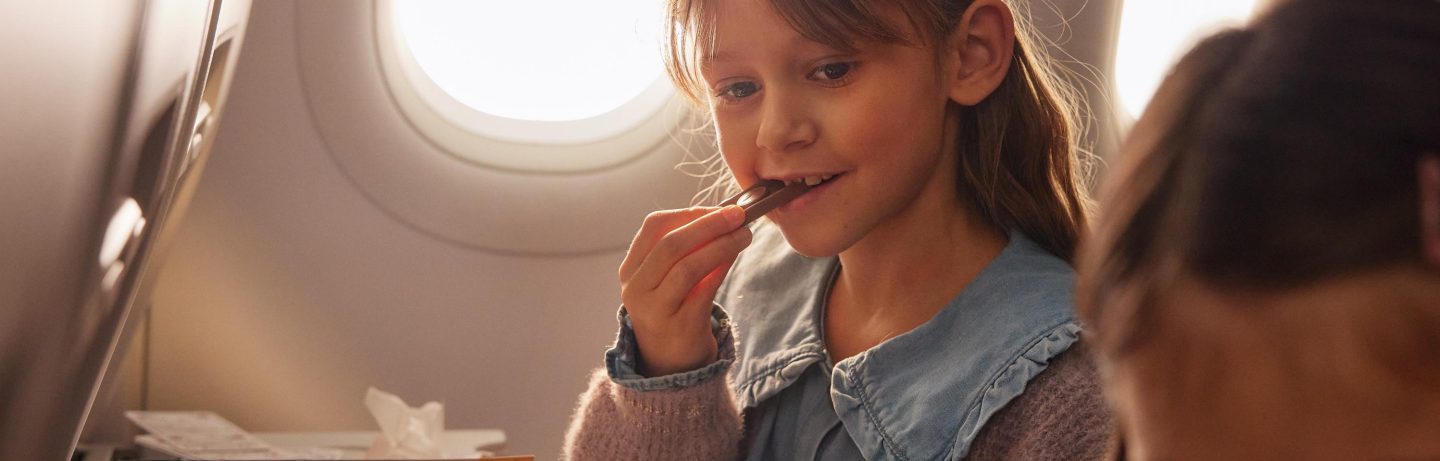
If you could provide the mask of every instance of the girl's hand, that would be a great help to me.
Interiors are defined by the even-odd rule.
[[[723,208],[703,207],[655,212],[647,216],[619,269],[622,301],[630,316],[640,355],[639,372],[646,376],[661,376],[698,369],[716,360],[718,348],[710,323],[713,300],[721,282],[740,251],[750,243],[752,235],[748,227],[741,226],[745,213],[738,205]]]

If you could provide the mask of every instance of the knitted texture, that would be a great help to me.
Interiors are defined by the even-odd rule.
[[[741,458],[742,421],[723,375],[702,382],[696,386],[670,390],[639,392],[614,384],[602,369],[591,377],[589,389],[582,397],[566,437],[563,458],[577,461],[600,460],[732,460]],[[1047,368],[1027,384],[1025,392],[1005,406],[982,428],[965,459],[972,461],[1005,460],[1102,460],[1113,443],[1113,418],[1103,398],[1095,365],[1080,342],[1051,361]]]
[[[999,411],[980,431],[966,459],[972,461],[1001,460],[1088,460],[1105,459],[1114,442],[1112,414],[1103,397],[1096,366],[1081,342],[1051,361],[1048,367],[1028,384],[1025,391]]]
[[[731,460],[739,458],[742,422],[726,380],[723,374],[690,387],[669,390],[637,391],[615,384],[602,368],[593,374],[588,389],[581,399],[567,434],[562,458],[574,461],[605,460]]]

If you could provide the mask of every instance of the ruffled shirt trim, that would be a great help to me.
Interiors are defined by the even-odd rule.
[[[1073,314],[1073,269],[1020,234],[1012,234],[1009,245],[954,299],[928,322],[834,365],[830,397],[841,422],[867,459],[962,459],[987,420],[1025,390],[1026,384],[1078,339],[1079,328]],[[826,358],[818,315],[838,262],[836,258],[812,259],[793,253],[774,226],[757,228],[754,242],[722,289],[717,302],[728,310],[739,339],[736,362],[730,371],[738,406],[753,407],[795,383],[807,368]]]

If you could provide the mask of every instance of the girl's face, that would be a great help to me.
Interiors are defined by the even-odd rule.
[[[946,106],[948,98],[933,49],[896,44],[860,44],[857,52],[846,52],[803,38],[764,0],[717,1],[711,5],[715,27],[715,51],[702,68],[722,154],[741,188],[765,179],[801,181],[808,177],[830,179],[770,215],[796,250],[810,256],[830,256],[847,249],[879,227],[923,224],[928,219],[940,219],[916,211],[918,201],[956,201],[954,142],[947,139]]]

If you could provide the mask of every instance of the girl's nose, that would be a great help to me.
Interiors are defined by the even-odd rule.
[[[784,92],[770,91],[763,101],[761,119],[756,141],[758,147],[776,153],[792,152],[808,146],[814,142],[818,131],[813,119],[807,115],[805,104],[796,98],[788,97]]]

